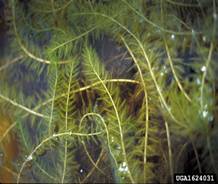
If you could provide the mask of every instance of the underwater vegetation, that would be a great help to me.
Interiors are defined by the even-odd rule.
[[[56,0],[6,0],[0,2],[2,11],[1,16],[1,38],[4,42],[4,48],[1,44],[0,75],[0,183],[174,183],[174,173],[192,174],[209,173],[218,175],[218,34],[218,2],[214,0]]]

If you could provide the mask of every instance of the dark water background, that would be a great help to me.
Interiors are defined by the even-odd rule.
[[[95,48],[99,56],[105,65],[107,70],[112,74],[113,78],[131,78],[135,74],[136,70],[133,66],[133,62],[129,59],[128,60],[128,55],[124,48],[118,47],[120,46],[108,36],[104,34],[100,39],[96,40],[92,40],[90,37],[92,46]],[[46,69],[40,75],[36,73],[33,69],[27,68],[27,66],[20,64],[16,64],[16,72],[12,75],[10,77],[8,82],[12,84],[16,83],[16,81],[23,81],[21,86],[19,86],[20,90],[22,91],[25,96],[31,96],[36,90],[39,95],[39,91],[43,91],[46,90],[48,84],[47,79],[45,75]],[[10,52],[8,49],[9,40],[7,36],[7,27],[4,18],[4,1],[0,0],[0,62],[7,58],[8,53],[10,56]],[[187,162],[184,163],[185,170],[189,173],[191,173],[196,171],[192,166],[197,164],[192,162],[188,162],[195,157],[194,151],[191,145],[189,145],[186,151]],[[198,57],[194,50],[192,52],[188,51],[184,53],[178,53],[178,57],[182,59],[183,62],[192,62],[192,57]],[[184,68],[184,77],[190,77],[189,81],[191,79],[191,75],[195,72],[193,68]],[[26,127],[29,129],[29,132],[33,138],[36,133],[32,127]],[[215,58],[215,62],[217,62],[218,54],[214,52],[213,58]],[[25,75],[29,75],[32,76],[30,81],[25,79]],[[171,84],[170,83],[173,77],[169,75],[167,83]],[[38,44],[44,44],[42,43],[35,43]],[[21,72],[24,75],[20,75]],[[44,159],[47,159],[46,155]],[[96,151],[99,152],[99,150]]]

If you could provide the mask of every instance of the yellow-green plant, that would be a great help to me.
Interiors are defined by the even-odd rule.
[[[11,124],[0,136],[1,145],[9,134],[16,134],[20,153],[12,161],[13,167],[8,168],[4,163],[0,166],[10,172],[14,182],[85,183],[174,183],[173,177],[175,173],[217,173],[218,158],[216,154],[217,146],[217,81],[216,77],[217,67],[217,45],[218,33],[217,4],[216,0],[206,1],[194,0],[190,1],[164,0],[157,1],[131,0],[32,0],[28,1],[10,0],[6,5],[10,44],[7,62],[1,64],[0,69],[0,106],[7,105]]]

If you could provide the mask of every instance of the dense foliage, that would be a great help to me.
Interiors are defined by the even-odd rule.
[[[218,173],[218,144],[217,89],[218,27],[218,3],[214,0],[159,0],[153,1],[145,0],[11,0],[5,2],[5,19],[9,41],[6,59],[0,61],[0,139],[1,143],[0,168],[0,178],[1,182],[98,183],[110,182],[123,183],[173,183],[173,173]]]

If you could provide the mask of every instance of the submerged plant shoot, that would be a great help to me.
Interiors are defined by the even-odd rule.
[[[195,174],[211,174],[210,181],[215,181],[218,174],[218,40],[218,2],[214,0],[60,0],[1,0],[0,43],[0,177],[0,183],[174,183],[176,174],[190,175]],[[206,181],[204,177],[198,181]]]

